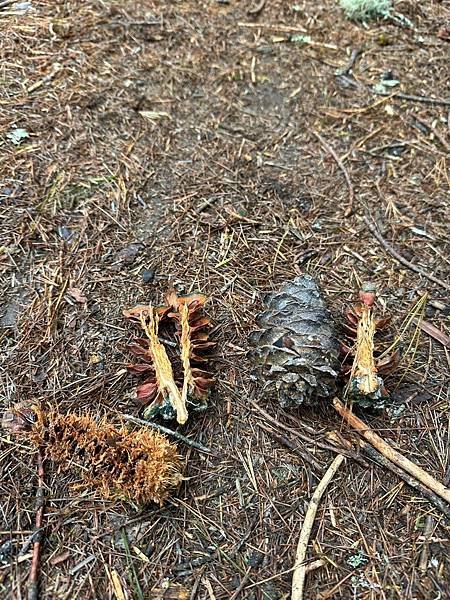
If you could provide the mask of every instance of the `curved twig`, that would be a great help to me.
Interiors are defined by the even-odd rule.
[[[310,501],[305,517],[299,539],[297,548],[295,565],[293,574],[291,600],[302,600],[307,569],[305,562],[305,558],[311,532],[318,507],[321,499],[326,489],[345,458],[342,454],[338,454],[328,468],[324,476],[318,485]]]

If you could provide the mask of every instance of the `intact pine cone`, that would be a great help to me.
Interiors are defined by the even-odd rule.
[[[335,393],[337,376],[340,368],[339,357],[339,343],[335,335],[333,320],[313,278],[306,275],[283,284],[279,292],[267,294],[263,301],[266,310],[257,316],[257,323],[261,329],[250,334],[250,342],[254,349],[250,353],[250,358],[258,367],[260,377],[267,381],[267,387],[277,390],[280,402],[283,407],[314,403],[317,398],[327,397]]]

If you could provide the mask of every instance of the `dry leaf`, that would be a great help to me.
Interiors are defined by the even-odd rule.
[[[87,302],[87,298],[83,295],[82,291],[78,288],[70,288],[67,293],[74,298],[75,301],[81,304],[85,304]]]

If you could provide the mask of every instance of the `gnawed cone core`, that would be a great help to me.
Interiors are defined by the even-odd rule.
[[[348,342],[343,342],[341,346],[343,358],[342,373],[348,377],[348,394],[352,401],[362,406],[369,407],[382,408],[389,396],[381,376],[391,372],[399,362],[399,353],[397,349],[391,354],[383,353],[382,358],[375,342],[377,332],[386,328],[390,321],[389,317],[377,318],[375,314],[376,291],[374,285],[365,282],[359,294],[360,303],[348,308],[346,312],[347,322],[346,326]]]
[[[164,397],[168,399],[173,408],[176,412],[177,420],[180,424],[184,424],[187,420],[188,416],[186,405],[187,394],[183,385],[183,393],[180,393],[174,379],[172,366],[164,346],[158,339],[158,326],[159,318],[158,314],[154,312],[150,305],[149,310],[142,311],[140,317],[141,324],[149,339],[149,351],[153,359],[153,363],[156,381],[159,391]],[[147,324],[147,316],[149,321]]]
[[[210,320],[201,312],[207,298],[199,293],[180,297],[172,290],[166,297],[166,305],[155,308],[150,305],[140,305],[123,313],[125,317],[140,324],[146,335],[146,339],[138,338],[129,346],[130,352],[142,359],[142,363],[129,365],[129,369],[132,373],[147,375],[145,381],[136,387],[136,397],[140,404],[145,406],[144,417],[150,419],[158,414],[167,419],[176,418],[180,424],[185,423],[189,415],[189,409],[200,410],[206,408],[206,399],[214,382],[212,375],[205,367],[209,360],[209,351],[216,346],[209,339]]]
[[[374,357],[374,343],[375,325],[373,315],[370,307],[363,305],[362,309],[362,313],[357,326],[357,335],[356,350],[353,369],[350,378],[353,391],[364,396],[375,394],[382,388],[382,381],[377,375],[377,370]]]

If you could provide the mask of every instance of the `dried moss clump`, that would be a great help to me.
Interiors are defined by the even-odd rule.
[[[345,12],[348,18],[361,21],[368,19],[381,17],[386,18],[390,16],[390,11],[392,7],[392,0],[340,0],[340,5]]]
[[[92,418],[73,414],[63,415],[51,410],[47,413],[35,407],[31,408],[18,405],[4,415],[2,424],[5,429],[30,441],[41,448],[45,456],[59,465],[62,471],[76,470],[81,472],[82,480],[81,488],[93,488],[106,498],[129,500],[141,504],[152,502],[162,504],[181,480],[181,459],[177,452],[176,446],[172,444],[161,434],[147,429],[129,431],[124,428],[117,428],[106,422],[97,423]]]

